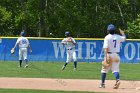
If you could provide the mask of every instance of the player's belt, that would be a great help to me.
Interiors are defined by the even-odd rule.
[[[66,49],[68,50],[72,50],[74,48],[69,48],[71,49]]]
[[[114,53],[119,54],[119,52],[108,52],[108,54],[113,54]]]
[[[22,48],[28,48],[26,47],[19,47]]]

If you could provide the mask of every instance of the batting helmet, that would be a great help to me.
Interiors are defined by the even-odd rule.
[[[65,31],[65,35],[69,35],[69,34],[68,30],[66,33]]]
[[[20,34],[22,36],[26,35],[25,34],[23,30]]]
[[[67,30],[67,32],[65,32],[65,36],[68,37],[70,36],[70,34]]]
[[[108,31],[112,31],[115,30],[115,26],[113,24],[109,24],[111,25],[108,25],[107,29]]]

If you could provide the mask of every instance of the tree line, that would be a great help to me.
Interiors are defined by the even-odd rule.
[[[18,36],[20,32],[20,31],[24,30],[27,36],[38,37],[64,37],[64,33],[65,31],[69,31],[72,35],[73,37],[88,38],[103,38],[107,33],[106,29],[108,24],[113,23],[116,27],[117,29],[120,28],[125,30],[128,38],[139,39],[140,37],[140,9],[139,4],[140,6],[140,0],[0,0],[0,35],[3,36]]]

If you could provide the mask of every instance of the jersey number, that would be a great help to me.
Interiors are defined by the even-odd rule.
[[[114,44],[114,49],[116,46],[116,44],[117,40],[113,40]]]
[[[22,41],[22,44],[27,44],[27,42],[24,38]]]

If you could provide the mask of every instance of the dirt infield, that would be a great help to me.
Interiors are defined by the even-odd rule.
[[[0,78],[0,88],[4,88],[21,89],[30,89],[47,90],[57,90],[74,91],[81,91],[98,92],[105,92],[110,93],[108,92],[115,93],[140,93],[140,81],[121,81],[121,85],[120,85],[119,89],[114,89],[112,88],[115,82],[114,80],[107,80],[106,83],[106,88],[103,89],[99,88],[99,85],[100,81],[98,80],[94,80],[78,79],[58,79],[42,78],[7,78],[4,77]]]

